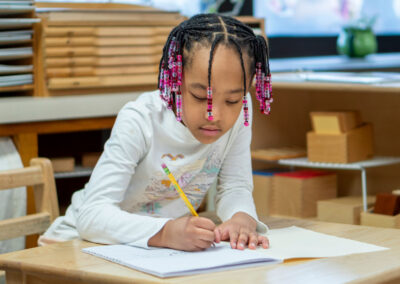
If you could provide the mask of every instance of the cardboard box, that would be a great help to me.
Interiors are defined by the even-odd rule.
[[[72,157],[59,157],[57,158],[52,158],[50,159],[52,164],[53,170],[55,172],[70,172],[74,171],[75,167],[75,159]]]
[[[378,227],[391,228],[400,228],[400,214],[393,216],[378,214],[373,213],[373,207],[366,212],[361,212],[361,225]]]
[[[327,199],[335,198],[337,194],[337,187],[336,174],[329,172],[308,170],[285,173],[276,173],[273,180],[273,190],[272,201],[274,204],[274,214],[279,215],[305,218],[308,217],[315,217],[317,214],[317,201]]]
[[[363,209],[362,197],[358,196],[349,196],[347,197],[343,197],[326,200],[321,200],[317,202],[317,214],[318,220],[323,221],[339,223],[360,225],[360,214]],[[375,201],[375,196],[367,196],[367,202],[368,206],[372,206]]]
[[[345,133],[355,128],[356,128],[362,124],[360,112],[356,111],[342,111],[338,112],[330,111],[328,112],[311,112],[310,114],[313,131],[318,134],[340,134]]]
[[[379,214],[394,216],[395,215],[400,214],[400,195],[396,195],[391,193],[378,193],[376,197],[376,202],[374,206],[374,213]]]
[[[350,163],[368,159],[373,156],[373,135],[372,124],[367,123],[344,134],[318,134],[314,132],[307,132],[307,150],[308,160],[312,162],[343,163]]]
[[[82,156],[82,166],[85,167],[90,167],[94,168],[97,162],[101,155],[101,152],[93,152],[89,153],[84,153]]]
[[[263,216],[268,216],[273,213],[274,209],[274,205],[272,202],[273,182],[273,178],[276,173],[283,172],[287,172],[289,169],[279,168],[274,168],[270,169],[253,171],[253,197],[256,208],[257,215],[260,217]]]

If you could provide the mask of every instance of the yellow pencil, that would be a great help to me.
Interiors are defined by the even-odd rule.
[[[165,163],[164,162],[161,166],[168,177],[179,194],[182,199],[183,200],[193,216],[198,216],[197,212],[195,210],[190,202],[183,191],[182,190],[172,174],[169,170]]]

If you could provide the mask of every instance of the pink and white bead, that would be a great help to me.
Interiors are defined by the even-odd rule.
[[[260,109],[261,113],[269,115],[271,110],[270,104],[273,102],[272,93],[271,76],[270,74],[266,75],[262,70],[262,65],[259,61],[256,65],[256,97],[258,101],[259,99],[260,105]]]
[[[207,112],[208,120],[211,121],[213,120],[212,107],[212,89],[213,88],[209,87],[207,89]]]

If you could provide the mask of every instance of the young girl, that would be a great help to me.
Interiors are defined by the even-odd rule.
[[[269,105],[272,101],[270,94],[270,74],[268,62],[267,44],[264,38],[253,33],[252,29],[235,19],[214,14],[201,14],[184,21],[172,30],[164,47],[159,72],[159,90],[141,95],[137,100],[126,104],[119,113],[110,137],[88,183],[83,190],[74,193],[71,204],[64,216],[57,219],[39,240],[39,245],[78,238],[105,244],[125,244],[143,247],[154,246],[190,251],[206,249],[216,242],[229,240],[232,248],[243,249],[247,247],[254,249],[259,245],[268,248],[268,239],[257,234],[266,232],[267,227],[258,221],[252,196],[252,176],[250,150],[252,109],[250,96],[248,92],[252,79],[256,76],[256,95],[263,113],[269,114]],[[217,227],[209,218],[189,216],[189,210],[181,199],[161,167],[162,162],[167,165],[194,207],[198,208],[213,182],[217,178],[216,212],[223,223]]]

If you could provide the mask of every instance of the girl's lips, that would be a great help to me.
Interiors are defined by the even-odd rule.
[[[200,128],[200,129],[203,134],[203,135],[208,136],[214,136],[218,135],[221,131],[220,129],[214,128]]]

